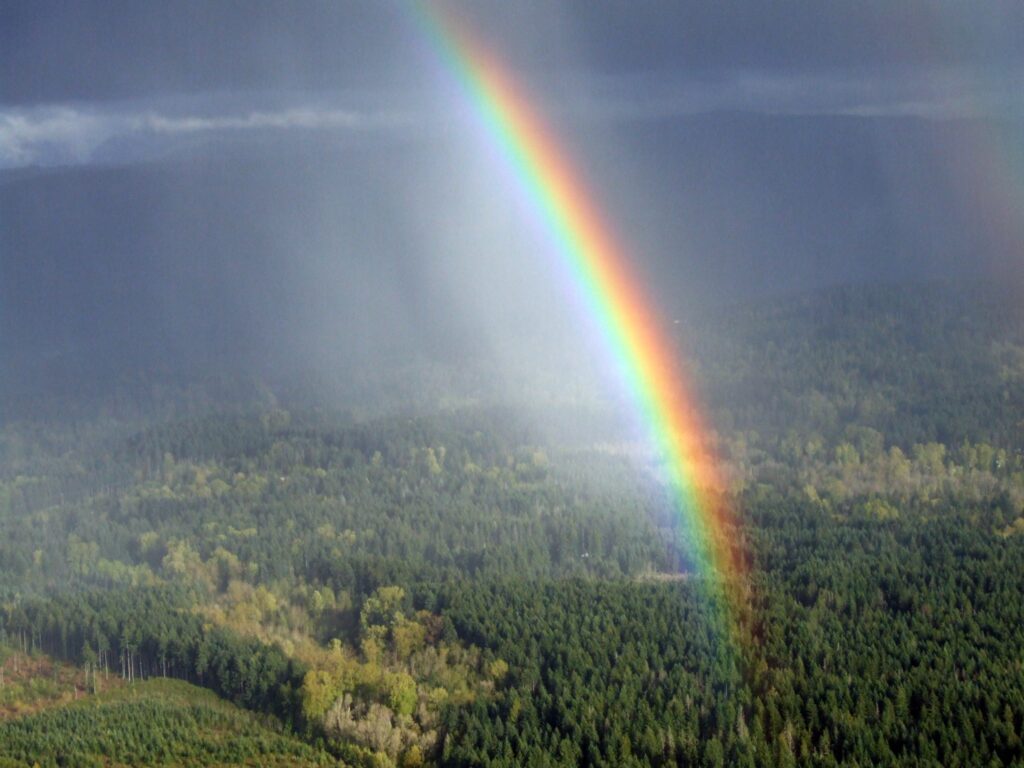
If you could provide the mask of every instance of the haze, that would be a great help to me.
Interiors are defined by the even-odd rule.
[[[556,367],[589,340],[554,271],[552,246],[531,221],[530,201],[508,183],[431,44],[403,4],[183,3],[179,4],[7,2],[0,10],[0,324],[6,384],[22,390],[62,376],[89,377],[156,366],[166,370],[351,370],[397,360],[500,360],[509,365]],[[519,76],[573,156],[665,318],[688,323],[714,306],[761,296],[790,296],[828,285],[914,279],[1020,279],[1024,227],[1020,216],[1024,14],[1016,3],[989,4],[981,16],[967,3],[878,3],[776,8],[770,16],[741,3],[668,5],[480,3],[458,8]]]

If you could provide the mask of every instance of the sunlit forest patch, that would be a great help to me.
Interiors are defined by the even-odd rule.
[[[157,679],[104,692],[75,703],[0,723],[0,766],[38,765],[42,767],[66,765],[99,766],[333,766],[339,763],[326,754],[261,723],[258,718],[218,699],[211,693],[179,681]]]

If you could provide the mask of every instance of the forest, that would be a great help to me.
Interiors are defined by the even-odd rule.
[[[452,371],[403,369],[385,384],[361,381],[333,402],[307,396],[313,385],[224,377],[171,383],[140,375],[110,388],[6,394],[0,420],[0,765],[78,765],[617,766],[1024,766],[1024,312],[1013,297],[993,286],[933,284],[854,286],[727,307],[679,326],[677,340],[708,418],[725,483],[713,492],[732,512],[725,534],[743,554],[744,572],[725,575],[698,568],[655,456],[598,399],[560,395],[558,382],[538,375],[515,403],[503,396],[451,399]],[[739,582],[724,600],[713,588],[724,577]],[[477,383],[487,377],[467,364],[461,374]]]

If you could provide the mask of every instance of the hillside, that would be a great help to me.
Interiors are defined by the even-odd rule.
[[[38,765],[42,768],[53,766],[223,766],[298,766],[304,768],[339,765],[326,754],[263,724],[254,715],[224,702],[206,690],[179,681],[156,679],[121,687],[15,719],[0,720],[0,766]]]

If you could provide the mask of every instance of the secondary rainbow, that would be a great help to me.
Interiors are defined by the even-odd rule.
[[[677,358],[677,352],[630,265],[630,258],[611,230],[565,150],[532,105],[532,101],[491,50],[457,18],[438,5],[415,4],[422,28],[426,29],[446,67],[456,80],[489,138],[539,216],[622,377],[668,473],[689,556],[724,612],[735,599],[744,559],[723,493],[724,486],[700,414]]]

